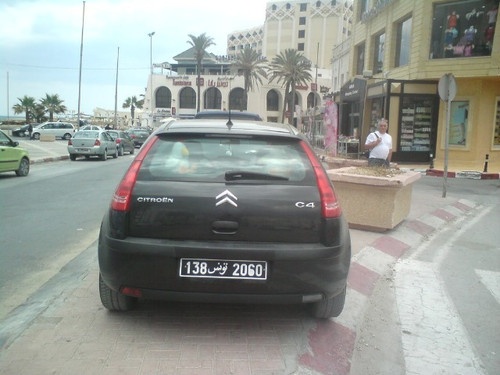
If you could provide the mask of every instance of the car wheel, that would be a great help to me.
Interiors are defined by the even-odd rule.
[[[312,303],[312,315],[316,318],[325,319],[333,317],[338,317],[341,313],[344,307],[346,295],[346,288],[344,288],[343,292],[338,295],[331,298],[324,299],[318,302]]]
[[[20,165],[19,169],[15,171],[16,175],[19,176],[27,176],[29,172],[30,168],[30,164],[28,159],[27,158],[23,158],[20,163]]]
[[[104,150],[104,152],[100,157],[100,158],[102,161],[106,161],[107,159],[107,150]]]
[[[32,138],[36,140],[39,140],[40,138],[40,134],[38,133],[33,133]]]
[[[136,298],[124,295],[109,288],[104,282],[102,278],[101,274],[99,274],[99,290],[100,298],[102,303],[105,308],[111,311],[126,311],[132,309],[136,303],[137,299]]]
[[[124,155],[124,151],[123,146],[121,147],[119,147],[119,151],[118,154],[119,156],[123,156]]]
[[[70,159],[71,161],[75,161],[77,157],[77,155],[75,154],[70,154]]]
[[[68,140],[72,138],[71,134],[67,133],[65,134],[64,134],[63,138],[64,140]]]

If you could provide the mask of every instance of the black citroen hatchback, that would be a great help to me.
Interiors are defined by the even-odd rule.
[[[129,310],[138,298],[235,303],[308,303],[315,318],[337,317],[343,310],[346,293],[346,281],[350,264],[351,248],[349,229],[331,183],[321,163],[308,143],[292,126],[257,121],[185,120],[171,123],[151,136],[133,161],[116,190],[102,222],[98,245],[100,298],[108,310]]]

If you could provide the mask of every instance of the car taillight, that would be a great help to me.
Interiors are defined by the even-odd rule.
[[[145,157],[152,145],[156,142],[157,138],[150,141],[139,153],[130,166],[114,193],[111,204],[111,209],[118,211],[128,211],[130,207],[130,202],[133,189],[141,166]]]
[[[100,140],[98,139],[96,139],[94,145],[95,146],[100,146],[101,144]]]
[[[321,201],[322,215],[325,218],[335,218],[340,216],[342,212],[340,204],[335,194],[328,176],[312,149],[306,144],[308,143],[302,141],[301,145],[308,157],[314,170]]]
[[[72,141],[71,137],[68,141],[68,146],[71,146],[72,145]]]
[[[120,144],[121,143],[121,139],[117,138],[116,141],[117,144]]]

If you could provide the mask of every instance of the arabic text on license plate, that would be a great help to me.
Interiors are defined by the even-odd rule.
[[[266,280],[267,278],[267,262],[263,261],[242,261],[226,260],[200,259],[180,258],[179,275],[181,277],[208,278],[243,279]]]

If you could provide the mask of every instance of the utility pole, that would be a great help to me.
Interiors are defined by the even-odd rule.
[[[81,88],[82,66],[83,44],[84,29],[85,15],[85,1],[83,1],[83,5],[82,26],[81,37],[80,56],[79,77],[79,81],[78,102],[78,107],[77,122],[77,126],[80,127],[80,120],[81,112],[80,108],[81,100]]]
[[[118,128],[117,119],[117,101],[118,85],[119,59],[119,46],[118,48],[117,56],[116,73],[115,93],[115,99],[114,118],[114,128],[116,129]]]

